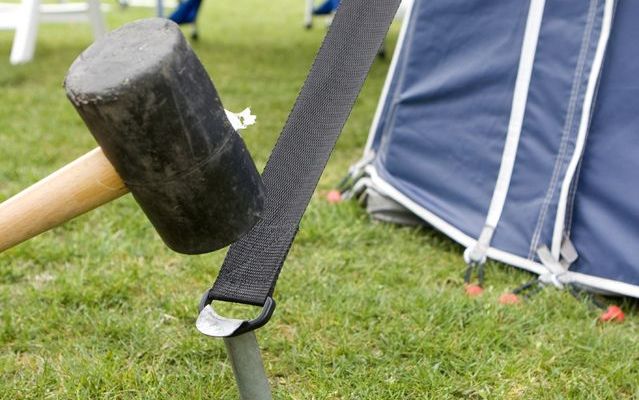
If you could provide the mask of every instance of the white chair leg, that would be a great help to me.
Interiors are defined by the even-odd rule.
[[[163,18],[164,16],[164,7],[163,0],[157,0],[156,9],[157,17]]]
[[[25,63],[31,60],[34,54],[39,20],[39,14],[40,0],[22,0],[19,20],[16,25],[16,29],[11,52],[10,59],[11,64],[16,64]]]
[[[88,10],[88,15],[89,21],[92,27],[93,33],[96,40],[102,37],[106,32],[106,26],[103,15],[100,8],[101,5],[99,0],[87,0]]]
[[[304,26],[308,29],[312,28],[313,18],[314,0],[306,0],[304,16]]]

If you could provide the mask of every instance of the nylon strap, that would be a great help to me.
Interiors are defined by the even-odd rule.
[[[300,221],[313,193],[339,135],[347,119],[399,5],[400,0],[343,0],[334,18],[317,56],[262,175],[267,195],[263,219],[240,240],[231,246],[217,279],[209,293],[209,300],[218,300],[262,306],[272,294],[282,266],[298,229]]]

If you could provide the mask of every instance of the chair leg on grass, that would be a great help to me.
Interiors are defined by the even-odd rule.
[[[229,358],[230,359],[240,395],[240,399],[245,400],[271,400],[272,398],[269,383],[265,373],[256,337],[253,331],[252,331],[233,337],[226,337],[224,340]]]
[[[37,36],[39,17],[40,0],[26,0],[22,2],[21,6],[10,56],[10,62],[15,65],[28,62],[33,58]]]
[[[156,11],[157,17],[163,18],[164,16],[164,7],[163,0],[157,0],[156,7]]]
[[[101,4],[99,0],[87,0],[88,10],[87,10],[90,23],[94,36],[94,40],[100,39],[106,34],[107,30],[105,20],[100,8]]]
[[[314,4],[314,0],[306,0],[304,15],[304,27],[307,29],[311,29],[313,25],[313,16]]]

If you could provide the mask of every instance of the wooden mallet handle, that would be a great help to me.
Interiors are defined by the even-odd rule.
[[[0,204],[0,252],[5,250],[127,193],[128,189],[111,164],[103,154],[102,149],[98,147],[28,188]]]

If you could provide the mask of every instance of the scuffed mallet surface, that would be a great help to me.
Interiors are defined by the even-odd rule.
[[[264,200],[262,183],[254,164],[242,140],[229,123],[213,83],[176,24],[168,20],[153,18],[130,23],[110,33],[83,52],[70,67],[65,83],[68,97],[167,245],[176,251],[189,254],[205,253],[225,246],[236,240],[258,220]]]

